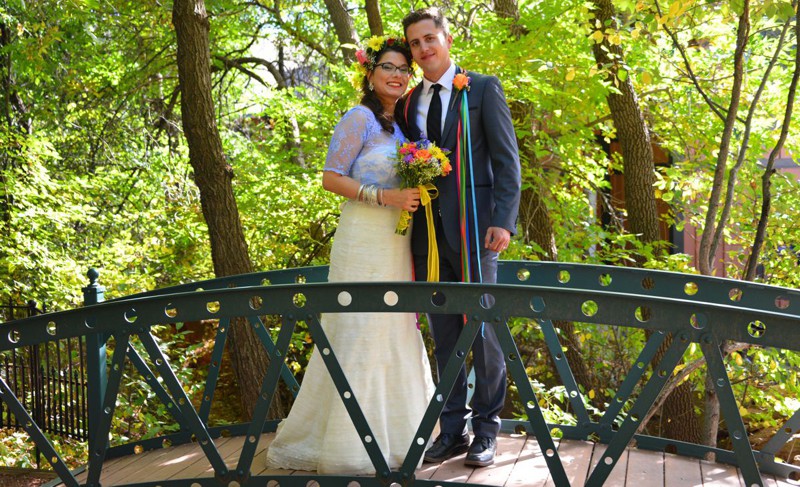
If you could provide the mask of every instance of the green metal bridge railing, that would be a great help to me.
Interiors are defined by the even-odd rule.
[[[268,409],[281,379],[295,394],[300,387],[284,361],[296,323],[305,321],[377,472],[374,477],[325,476],[325,485],[344,486],[355,480],[362,486],[408,485],[456,486],[465,484],[416,479],[413,474],[458,372],[481,325],[494,327],[500,339],[510,377],[516,384],[527,419],[503,421],[504,431],[525,431],[536,438],[556,485],[569,485],[551,432],[558,428],[566,439],[598,439],[609,446],[587,480],[589,486],[601,486],[632,439],[638,447],[700,457],[713,452],[718,461],[738,466],[748,486],[763,486],[761,472],[787,477],[798,475],[800,468],[776,460],[776,454],[800,429],[800,410],[796,411],[760,450],[752,449],[720,349],[727,341],[791,351],[800,350],[800,291],[720,278],[628,268],[558,263],[502,261],[497,284],[421,283],[326,283],[327,267],[313,267],[249,274],[182,285],[105,302],[95,273],[85,291],[86,307],[0,324],[0,352],[29,345],[84,335],[90,345],[90,436],[86,486],[98,486],[104,459],[197,440],[215,473],[215,477],[128,484],[134,486],[262,486],[277,481],[282,486],[304,486],[321,475],[252,476],[250,471],[261,433],[274,431],[279,420],[268,419]],[[319,321],[322,312],[404,312],[464,314],[468,319],[400,469],[390,470],[367,424]],[[700,347],[716,389],[733,448],[729,450],[637,434],[639,427],[692,342]],[[557,320],[642,329],[652,332],[600,419],[588,413],[552,322]],[[270,358],[251,422],[225,427],[209,427],[208,420],[230,322],[233,318],[245,318],[255,330]],[[196,410],[151,332],[153,325],[216,319],[220,320],[201,405]],[[138,442],[110,447],[107,439],[127,361],[133,365],[172,414],[180,432]],[[510,319],[532,319],[540,326],[578,424],[547,424],[508,324]],[[79,486],[78,480],[1,376],[0,398],[24,424],[24,428],[67,486]],[[246,437],[236,468],[229,470],[214,443],[223,431]],[[280,329],[274,342],[260,317],[280,316]],[[669,336],[673,339],[660,361],[650,367],[657,350]],[[105,344],[113,336],[116,350],[108,359]],[[135,337],[146,356],[130,345]]]

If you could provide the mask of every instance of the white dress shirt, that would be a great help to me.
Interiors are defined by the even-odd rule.
[[[417,127],[421,128],[427,139],[428,135],[425,130],[427,126],[427,116],[430,103],[434,91],[432,86],[437,83],[441,85],[439,93],[442,105],[441,134],[444,135],[444,126],[447,113],[449,110],[449,104],[452,93],[456,67],[452,60],[450,66],[439,79],[435,81],[431,81],[423,77],[420,96],[418,100],[416,118]]]

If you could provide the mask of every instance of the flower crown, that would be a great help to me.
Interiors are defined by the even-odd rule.
[[[355,54],[357,60],[353,64],[353,72],[352,80],[354,87],[360,88],[362,78],[370,71],[374,70],[377,62],[379,53],[383,51],[389,46],[396,46],[408,50],[410,49],[406,40],[404,37],[386,36],[373,36],[366,41],[365,47],[357,50]],[[412,61],[412,70],[414,65]]]
[[[355,54],[357,59],[357,63],[367,71],[374,69],[377,62],[378,54],[389,46],[397,45],[402,48],[409,49],[408,45],[404,37],[385,36],[374,36],[367,40],[365,48],[357,50]]]

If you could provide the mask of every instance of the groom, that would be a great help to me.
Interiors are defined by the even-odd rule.
[[[431,7],[411,12],[403,20],[404,31],[414,59],[423,71],[424,79],[409,95],[397,103],[396,118],[413,140],[425,137],[450,150],[451,161],[456,168],[457,127],[459,122],[464,77],[460,76],[454,87],[455,75],[462,73],[469,77],[468,98],[472,155],[472,174],[469,178],[468,161],[461,161],[469,185],[465,194],[467,208],[477,210],[481,274],[483,283],[496,283],[498,254],[507,248],[511,234],[515,232],[521,188],[518,148],[509,109],[499,80],[495,77],[465,71],[451,62],[450,51],[453,40],[447,20],[438,9]],[[465,465],[484,467],[493,464],[496,451],[496,437],[500,427],[499,414],[505,404],[506,374],[504,357],[493,327],[485,326],[483,333],[478,335],[472,347],[476,383],[470,409],[467,404],[467,371],[462,368],[440,418],[441,433],[424,457],[425,461],[437,463],[468,451]],[[461,237],[458,178],[454,171],[437,182],[439,197],[433,201],[433,216],[439,255],[441,281],[462,282]],[[444,369],[464,324],[462,315],[439,315],[428,316],[435,344],[435,355],[440,375]],[[427,225],[425,212],[416,211],[413,220],[412,245],[416,280],[427,280]],[[471,244],[472,282],[478,282],[477,249]],[[466,424],[471,416],[474,437],[471,445]],[[468,226],[474,217],[469,210]]]

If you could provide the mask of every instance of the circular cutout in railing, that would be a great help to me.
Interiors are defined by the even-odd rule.
[[[701,313],[693,313],[690,317],[690,323],[693,328],[697,330],[701,330],[705,328],[707,324],[707,318],[705,314]]]
[[[488,310],[493,308],[496,302],[495,297],[491,294],[485,293],[480,297],[480,301],[479,303],[482,308]]]
[[[649,321],[652,315],[650,308],[646,306],[640,306],[635,309],[635,313],[634,313],[636,320],[642,323],[645,323]]]
[[[609,466],[613,464],[614,462],[613,458],[609,456],[606,456],[604,459],[604,463]]]
[[[384,303],[388,306],[395,306],[399,303],[399,298],[398,294],[394,291],[387,291],[384,295]]]
[[[135,322],[137,318],[137,314],[135,309],[133,308],[130,309],[124,313],[124,319],[129,323],[133,323]]]
[[[56,335],[57,329],[56,324],[54,321],[50,321],[47,325],[47,333],[52,336]]]
[[[177,316],[178,312],[177,308],[171,303],[169,303],[165,306],[164,311],[165,315],[170,318],[174,318]]]
[[[519,281],[523,282],[527,281],[530,277],[530,272],[528,269],[522,268],[518,270],[516,274]]]
[[[306,276],[302,274],[298,274],[295,278],[295,283],[301,284],[305,284],[307,281]]]
[[[741,289],[737,288],[733,288],[729,290],[728,295],[731,301],[735,302],[739,302],[742,298],[743,292]]]
[[[370,443],[373,441],[372,437],[370,435],[366,435],[364,438],[364,441],[369,444]]]
[[[530,302],[530,307],[533,311],[537,313],[541,313],[545,308],[545,302],[543,298],[539,296],[534,296]]]
[[[691,282],[687,282],[684,286],[684,293],[689,296],[693,296],[697,293],[699,289],[698,285],[694,282],[689,281]]]
[[[345,391],[343,394],[343,395],[345,399],[349,399],[353,396],[352,395],[350,391]]]
[[[227,485],[227,487],[241,487],[241,485],[238,481],[234,480],[231,480]]]
[[[566,270],[562,270],[558,272],[557,277],[558,282],[565,284],[569,282],[571,277],[569,272]]]
[[[527,430],[524,424],[517,424],[514,429],[515,434],[523,435],[527,434]]]
[[[656,285],[655,280],[651,277],[646,277],[641,280],[641,285],[643,289],[648,290],[654,289]]]
[[[260,296],[255,295],[257,296],[252,296],[249,300],[249,305],[252,310],[259,310],[263,305],[263,298]]]
[[[260,282],[261,286],[269,286],[272,284],[270,279],[266,278],[265,278]]]
[[[442,394],[437,394],[436,397],[436,401],[442,403],[444,399]]]
[[[612,281],[612,276],[608,273],[604,273],[599,276],[598,281],[599,283],[602,287],[606,287],[610,285]]]
[[[206,308],[209,312],[213,314],[217,313],[220,309],[220,305],[219,301],[212,301],[206,303]]]
[[[548,449],[545,451],[545,455],[549,457],[553,457],[555,455],[555,451],[552,449]]]
[[[303,308],[305,305],[307,300],[306,296],[302,293],[298,293],[294,295],[292,300],[294,305],[298,308]]]
[[[550,430],[550,434],[552,438],[562,438],[563,436],[563,430],[557,427],[555,427]]]
[[[163,439],[162,442],[162,448],[168,448],[172,446],[172,444],[171,440],[167,439]]]
[[[790,305],[790,299],[786,296],[781,295],[775,298],[775,304],[776,308],[783,310],[787,309]]]
[[[195,292],[202,292],[205,290],[201,287],[197,287],[199,288],[196,288]]]
[[[328,348],[323,348],[322,353],[322,354],[326,356],[330,355],[330,349]]]
[[[311,480],[307,482],[306,487],[320,487],[320,485],[317,481],[313,480]]]
[[[446,302],[446,296],[441,292],[437,291],[432,294],[431,299],[431,304],[438,307],[443,306]]]
[[[361,485],[359,482],[355,481],[350,481],[347,485],[347,487],[361,487]]]
[[[338,304],[344,307],[345,307],[349,306],[352,302],[352,296],[349,292],[345,291],[343,291],[338,294],[337,298]]]
[[[140,454],[144,452],[144,449],[142,445],[136,445],[134,448],[134,455],[136,455]]]
[[[269,480],[266,485],[268,487],[280,487],[280,483],[277,481],[273,479],[274,480]]]
[[[754,338],[762,338],[766,331],[766,325],[759,320],[751,321],[747,326],[747,330],[749,335]]]
[[[582,313],[587,317],[591,317],[595,315],[599,308],[596,302],[592,300],[587,300],[582,303],[581,308]]]
[[[93,316],[89,316],[84,319],[84,324],[88,329],[92,329],[95,327],[96,323],[96,318]]]

